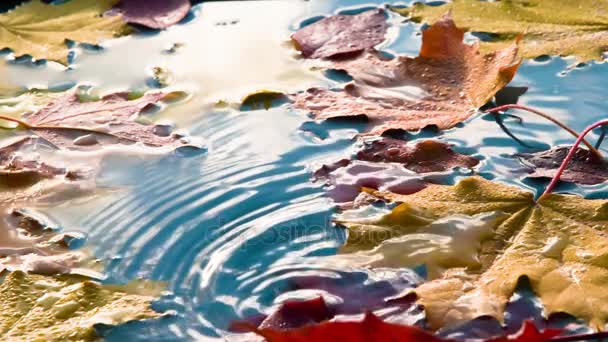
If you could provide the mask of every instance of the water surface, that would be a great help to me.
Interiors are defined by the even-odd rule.
[[[289,33],[320,15],[356,11],[380,5],[385,1],[294,1],[228,1],[203,3],[195,6],[188,20],[163,32],[144,33],[103,43],[102,49],[78,46],[73,49],[74,57],[69,69],[55,63],[34,65],[26,59],[12,60],[8,54],[7,79],[13,84],[29,88],[36,87],[64,88],[76,84],[88,84],[101,93],[117,90],[144,90],[151,86],[151,69],[158,66],[168,69],[172,78],[169,89],[187,90],[192,96],[158,115],[207,140],[203,153],[174,153],[164,156],[145,156],[117,152],[105,157],[97,183],[101,190],[94,197],[38,208],[66,230],[84,232],[96,256],[105,261],[106,282],[123,282],[139,277],[167,282],[167,291],[154,307],[174,314],[151,322],[135,322],[109,330],[106,337],[110,341],[162,340],[179,341],[237,338],[226,330],[232,320],[268,311],[286,298],[309,298],[323,291],[289,291],[292,280],[312,275],[328,279],[343,279],[353,287],[395,278],[402,279],[402,286],[411,286],[419,277],[411,270],[380,273],[354,267],[346,268],[319,262],[319,256],[334,255],[347,236],[330,222],[335,211],[321,184],[310,182],[311,173],[321,164],[349,156],[355,150],[353,135],[365,129],[365,123],[312,123],[306,113],[292,110],[287,103],[268,109],[241,111],[236,104],[249,92],[264,89],[298,91],[314,85],[338,87],[342,81],[312,69],[308,62],[298,59],[288,42]],[[573,138],[545,120],[519,112],[524,123],[506,119],[508,129],[531,147],[523,146],[504,133],[492,115],[478,115],[454,129],[439,133],[427,130],[406,135],[409,140],[432,137],[456,144],[455,149],[483,160],[477,170],[485,177],[539,192],[547,182],[527,180],[517,161],[511,157],[514,153],[535,151],[559,144],[571,143]],[[608,65],[593,62],[573,68],[573,59],[554,57],[544,61],[525,61],[511,85],[529,87],[519,102],[547,111],[578,131],[608,113],[603,90],[608,73]],[[389,53],[416,55],[420,45],[419,26],[391,14],[389,39],[380,47]],[[584,186],[565,185],[557,189],[590,197],[606,197],[606,185]],[[450,184],[467,174],[456,170],[441,179]],[[180,45],[173,54],[166,51],[176,44]]]

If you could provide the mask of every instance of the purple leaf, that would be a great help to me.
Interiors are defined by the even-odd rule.
[[[578,148],[573,158],[569,163],[565,171],[560,179],[566,182],[571,182],[579,184],[590,185],[602,183],[608,179],[608,163],[604,160],[600,159],[596,157],[586,149]],[[554,177],[561,163],[568,153],[570,146],[559,146],[548,150],[530,154],[520,154],[516,155],[519,159],[521,163],[530,168],[530,173],[527,177],[538,178],[550,178]]]
[[[293,34],[292,37],[303,56],[307,58],[330,58],[339,55],[348,54],[362,51],[367,48],[371,48],[384,41],[387,28],[385,13],[383,9],[376,9],[353,15],[337,15],[326,18],[305,27]]]
[[[188,13],[191,7],[189,0],[123,0],[112,9],[110,14],[121,14],[124,20],[129,23],[142,25],[154,29],[163,29],[173,25],[182,20]]]

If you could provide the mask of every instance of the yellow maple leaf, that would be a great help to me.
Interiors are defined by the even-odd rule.
[[[158,287],[147,285],[145,291],[141,285],[133,294],[134,286],[110,286],[72,276],[52,276],[30,275],[17,270],[6,275],[0,287],[0,334],[2,340],[19,341],[88,341],[98,339],[93,325],[100,324],[115,325],[134,320],[157,318],[161,315],[150,308],[150,303],[158,293]]]
[[[438,221],[461,215],[474,216],[494,214],[489,234],[480,236],[474,257],[475,262],[458,261],[461,256],[454,254],[450,257],[427,259],[443,267],[444,271],[435,273],[436,278],[414,289],[426,311],[429,324],[434,329],[457,324],[484,315],[490,315],[501,319],[506,305],[520,277],[526,276],[543,303],[547,313],[564,312],[588,320],[594,328],[602,329],[608,317],[608,290],[608,200],[585,200],[579,196],[552,194],[535,203],[531,193],[477,177],[462,180],[454,186],[430,185],[425,189],[412,195],[400,195],[388,192],[371,191],[375,196],[402,203],[390,213],[372,222],[355,222],[347,220],[342,222],[352,231],[346,251],[355,252],[344,257],[363,256],[372,261],[371,266],[383,266],[382,258],[389,258],[390,266],[411,266],[406,257],[399,257],[399,251],[411,251],[412,241],[403,238],[413,234],[431,233]],[[429,253],[423,248],[418,248],[417,253]]]
[[[112,7],[117,0],[84,0],[72,1],[59,5],[46,4],[39,0],[33,0],[13,10],[0,15],[0,39],[3,47],[8,47],[18,56],[28,54],[37,59],[45,59],[67,64],[67,47],[65,43],[66,39],[85,43],[96,44],[105,39],[120,36],[128,33],[129,29],[120,16],[103,16],[103,13]]]
[[[532,58],[544,55],[575,55],[578,61],[601,60],[603,52],[608,51],[608,2],[592,0],[575,1],[567,0],[517,0],[501,1],[456,0],[441,6],[430,6],[419,3],[407,8],[393,8],[393,10],[416,21],[432,23],[450,10],[457,25],[471,31],[491,34],[489,41],[481,44],[483,51],[500,49],[517,36],[524,33],[524,38],[520,46],[520,53],[525,57]]]

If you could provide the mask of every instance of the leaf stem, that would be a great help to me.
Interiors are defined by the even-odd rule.
[[[608,124],[608,119],[603,119],[592,124],[585,129],[578,137],[576,141],[572,146],[569,151],[567,155],[558,169],[556,173],[542,195],[540,196],[539,201],[544,197],[550,194],[558,182],[561,176],[565,170],[569,162],[572,158],[576,152],[578,147],[588,133],[595,128],[603,125]]]
[[[33,130],[39,129],[60,130],[73,130],[87,132],[104,135],[124,140],[133,142],[137,142],[137,140],[129,137],[123,136],[117,136],[114,134],[102,131],[89,128],[79,127],[62,126],[46,125],[33,125],[22,120],[8,116],[0,115],[0,120],[4,120],[17,123],[22,126],[26,129]]]
[[[33,126],[28,123],[19,119],[8,116],[0,115],[0,119],[3,120],[7,121],[14,122],[22,126],[27,129],[33,128],[31,127]]]
[[[496,112],[503,111],[510,109],[519,109],[527,111],[542,117],[554,123],[574,136],[578,138],[579,134],[565,124],[550,115],[535,109],[526,106],[514,104],[508,104],[489,109],[484,111],[492,113]],[[583,139],[583,142],[587,147],[592,154],[599,158],[603,158],[602,157],[601,153],[590,143]]]

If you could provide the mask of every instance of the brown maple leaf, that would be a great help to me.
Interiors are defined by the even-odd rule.
[[[480,54],[478,44],[469,45],[463,42],[464,31],[456,27],[450,16],[447,15],[423,32],[422,45],[419,56],[414,58],[402,56],[391,59],[384,56],[379,51],[369,50],[357,58],[332,63],[333,68],[345,70],[353,77],[353,81],[345,86],[343,90],[334,91],[320,88],[312,88],[304,92],[293,95],[294,107],[310,111],[315,119],[325,119],[347,117],[366,116],[374,127],[366,134],[379,135],[390,129],[417,130],[432,125],[442,129],[448,129],[468,118],[480,107],[492,98],[496,92],[510,82],[519,66],[520,60],[517,56],[517,42],[506,48],[486,55]]]

